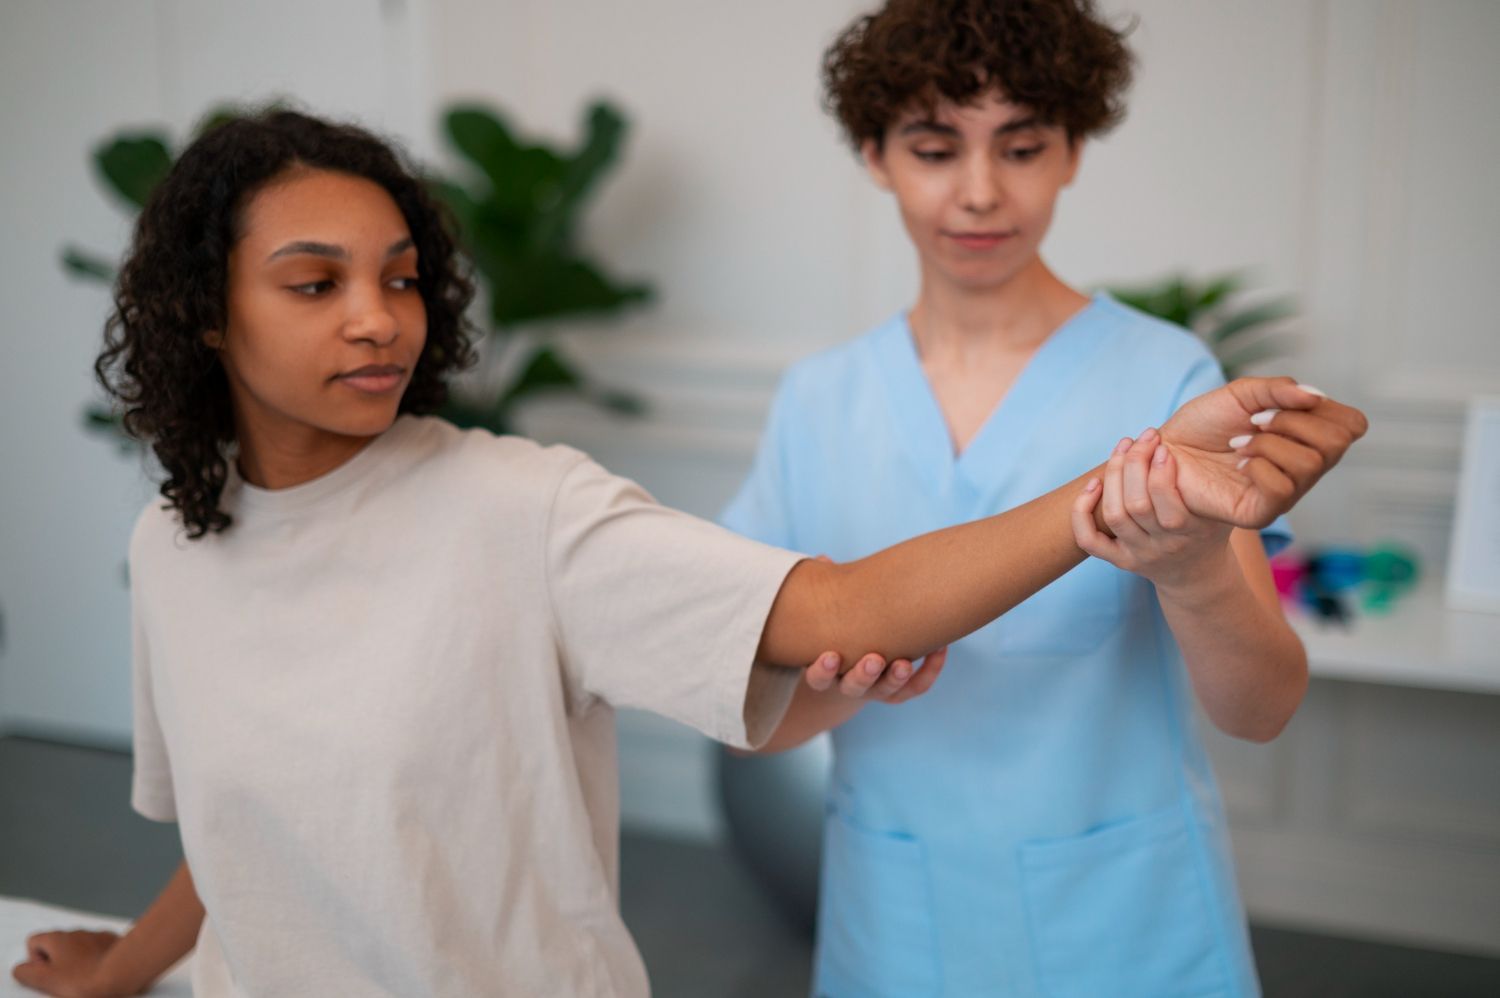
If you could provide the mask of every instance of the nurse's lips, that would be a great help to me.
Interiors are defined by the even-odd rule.
[[[395,365],[368,365],[337,375],[335,379],[361,392],[372,394],[382,394],[390,392],[400,386],[405,374],[405,368]]]
[[[1018,234],[1018,230],[1007,230],[1005,231],[982,231],[970,232],[944,231],[943,235],[965,248],[972,250],[985,250],[992,249]]]

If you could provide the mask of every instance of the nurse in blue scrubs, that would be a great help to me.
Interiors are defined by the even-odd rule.
[[[790,747],[831,728],[835,760],[826,825],[814,993],[832,996],[1245,996],[1259,993],[1217,785],[1193,719],[1195,700],[1209,721],[1235,737],[1268,741],[1288,722],[1307,688],[1306,655],[1280,612],[1266,557],[1286,533],[1231,531],[1188,515],[1175,489],[1176,460],[1149,435],[1133,446],[1119,439],[1164,422],[1180,404],[1223,382],[1218,364],[1197,338],[1101,295],[1085,296],[1054,274],[1039,255],[1057,197],[1075,176],[1085,141],[1117,121],[1131,61],[1121,37],[1080,0],[893,2],[849,27],[825,57],[826,96],[877,185],[893,194],[920,263],[920,291],[913,305],[860,337],[793,366],[779,388],[751,475],[722,518],[729,527],[771,544],[852,560],[915,535],[1014,507],[1115,452],[1102,483],[1078,498],[1075,537],[1094,557],[995,623],[950,648],[943,679],[901,707],[847,694],[830,661],[811,670],[770,750]],[[873,692],[899,687],[911,668],[897,662]],[[1095,530],[1090,510],[1101,502],[1113,539]]]

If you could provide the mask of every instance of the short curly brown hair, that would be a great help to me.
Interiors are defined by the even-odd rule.
[[[1092,0],[890,0],[881,10],[850,23],[825,54],[823,66],[825,106],[838,118],[850,143],[857,149],[868,139],[881,145],[887,129],[913,105],[930,110],[942,99],[968,105],[997,87],[1011,102],[1027,107],[1045,123],[1063,127],[1071,141],[1104,133],[1124,118],[1124,94],[1131,82],[1133,58],[1124,40],[1129,29],[1114,29],[1096,14]]]
[[[446,400],[446,375],[472,362],[471,333],[464,314],[475,293],[442,209],[393,147],[364,129],[278,108],[239,115],[199,136],[183,153],[152,194],[137,221],[130,250],[114,287],[114,310],[105,327],[104,347],[95,364],[96,376],[122,412],[124,430],[151,447],[167,476],[160,490],[193,539],[227,529],[233,520],[220,504],[235,434],[227,377],[216,352],[203,341],[204,332],[224,328],[226,321],[229,253],[240,237],[243,210],[254,193],[290,169],[315,168],[363,177],[384,187],[401,211],[418,252],[418,288],[426,310],[427,337],[410,383],[399,404],[400,412],[431,413]]]

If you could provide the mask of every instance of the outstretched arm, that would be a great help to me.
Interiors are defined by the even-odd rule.
[[[1003,514],[918,537],[861,560],[839,565],[804,560],[789,573],[765,623],[759,650],[761,661],[800,668],[830,650],[849,664],[872,652],[888,659],[913,659],[962,637],[998,617],[1079,563],[1086,553],[1074,541],[1069,516],[1073,500],[1088,479],[1100,476],[1098,467],[1038,499]],[[1332,466],[1367,427],[1362,413],[1297,386],[1290,378],[1239,380],[1189,402],[1162,428],[1161,437],[1177,458],[1183,503],[1195,514],[1237,526],[1259,529],[1287,510]],[[1273,408],[1283,413],[1245,449],[1232,448],[1229,440],[1260,429],[1251,417]],[[1296,438],[1281,435],[1296,426]]]

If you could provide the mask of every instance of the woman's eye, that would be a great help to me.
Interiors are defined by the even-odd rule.
[[[417,277],[413,276],[404,276],[391,279],[390,285],[397,290],[405,291],[412,290],[416,290],[419,286]]]
[[[317,297],[332,289],[334,285],[333,281],[327,279],[289,286],[289,290],[306,297]]]
[[[919,149],[913,151],[914,156],[922,162],[933,163],[945,161],[952,157],[952,153],[947,150],[925,150]]]
[[[1035,158],[1045,149],[1045,145],[1040,144],[1033,146],[1013,148],[1007,152],[1008,157],[1016,161],[1025,162]]]

